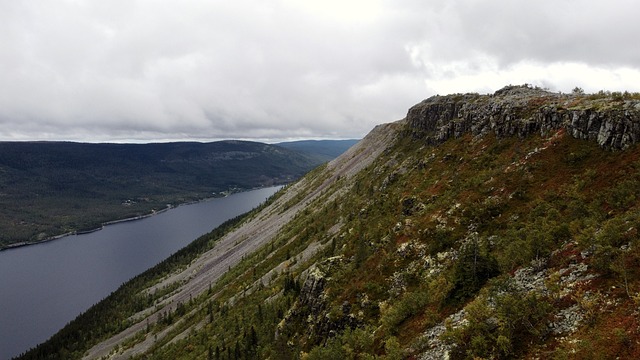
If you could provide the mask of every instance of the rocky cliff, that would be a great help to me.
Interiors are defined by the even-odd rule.
[[[466,133],[481,135],[492,133],[499,137],[510,136],[524,137],[536,133],[544,136],[555,130],[563,128],[575,138],[595,141],[605,149],[617,150],[626,149],[640,140],[640,100],[634,99],[628,94],[611,94],[603,93],[596,95],[554,93],[526,86],[509,86],[497,91],[492,95],[464,94],[431,97],[414,106],[408,111],[407,120],[413,135],[423,139],[431,145],[439,144],[451,138],[457,138]]]

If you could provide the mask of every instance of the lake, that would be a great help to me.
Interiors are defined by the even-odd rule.
[[[147,218],[105,226],[102,230],[86,234],[69,236],[56,240],[35,245],[0,251],[0,359],[9,359],[44,341],[77,316],[118,288],[121,284],[155,265],[200,236],[209,232],[227,220],[253,209],[277,191],[281,187],[272,187],[234,194],[224,198],[218,198],[187,205],[180,206]]]

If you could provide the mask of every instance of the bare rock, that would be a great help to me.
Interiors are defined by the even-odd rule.
[[[603,148],[613,150],[623,150],[640,141],[640,101],[636,100],[619,101],[612,98],[593,99],[586,95],[554,93],[525,85],[526,86],[509,86],[497,91],[494,95],[460,94],[444,96],[433,96],[410,108],[406,116],[408,132],[414,137],[424,139],[427,144],[437,145],[451,138],[458,138],[469,132],[475,136],[493,132],[498,137],[518,136],[523,137],[537,133],[543,136],[554,130],[564,129],[575,138],[595,141]]]

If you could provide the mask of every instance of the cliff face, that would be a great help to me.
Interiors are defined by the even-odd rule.
[[[563,128],[574,137],[579,139],[595,141],[605,149],[616,150],[626,149],[640,140],[640,100],[621,95],[617,97],[606,95],[560,94],[526,86],[508,86],[490,95],[467,94],[431,97],[414,106],[408,111],[407,118],[413,136],[425,139],[427,143],[434,145],[442,143],[450,138],[457,138],[466,133],[477,135],[492,133],[499,137],[512,136],[525,137],[532,134],[538,133],[544,136],[554,130]]]

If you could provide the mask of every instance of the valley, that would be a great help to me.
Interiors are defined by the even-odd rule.
[[[35,243],[69,234],[91,231],[101,228],[103,224],[124,219],[138,218],[161,211],[173,206],[245,190],[288,183],[298,178],[316,166],[331,159],[331,155],[345,151],[351,143],[331,140],[321,144],[310,142],[292,150],[274,145],[243,141],[223,141],[211,143],[107,144],[55,142],[0,142],[0,249]],[[315,145],[309,150],[307,144]]]
[[[350,150],[281,190],[263,206],[201,238],[156,268],[149,270],[82,315],[49,340],[20,358],[155,359],[345,359],[588,358],[637,358],[640,353],[638,324],[640,195],[640,95],[627,93],[561,94],[526,86],[508,86],[490,95],[458,94],[431,97],[409,109],[406,119],[376,127]]]

